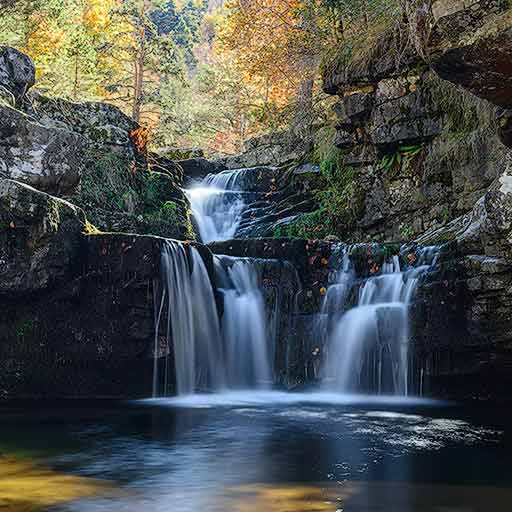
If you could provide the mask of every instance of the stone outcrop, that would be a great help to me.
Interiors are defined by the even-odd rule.
[[[9,178],[21,181],[44,191],[61,196],[71,194],[77,189],[84,166],[86,141],[82,136],[66,128],[51,128],[35,122],[27,115],[12,107],[0,105],[0,177]]]
[[[270,166],[279,166],[301,158],[311,149],[312,140],[311,135],[289,130],[274,132],[250,139],[245,144],[244,150],[238,155],[227,156],[216,161],[217,165],[227,169],[232,169],[245,168],[265,165]]]
[[[29,89],[34,83],[34,65],[29,57],[11,48],[3,48],[0,53],[0,99],[0,136],[0,178],[14,179],[53,195],[66,198],[83,209],[90,222],[102,231],[121,231],[165,236],[179,239],[194,238],[188,203],[182,191],[184,170],[175,162],[154,154],[147,153],[143,147],[144,139],[139,126],[114,105],[96,102],[77,103],[58,98],[49,98]]]
[[[81,233],[85,228],[86,221],[83,212],[66,201],[50,196],[27,185],[11,180],[0,180],[0,295],[7,299],[19,297],[29,293],[37,293],[64,283],[74,274],[75,265],[80,249],[80,241]]]
[[[476,0],[469,2],[463,2],[456,0],[434,0],[431,5],[429,14],[424,24],[417,30],[426,32],[426,37],[420,37],[423,41],[423,49],[433,68],[442,78],[462,86],[478,96],[504,108],[512,108],[512,68],[509,55],[512,50],[512,8],[507,0]]]
[[[35,83],[35,67],[32,61],[28,56],[13,48],[0,46],[0,91],[7,91],[6,97],[11,94],[15,104],[20,105],[23,103],[25,96],[28,91]]]

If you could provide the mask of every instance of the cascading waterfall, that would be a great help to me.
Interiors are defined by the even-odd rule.
[[[233,258],[225,256],[215,256],[215,264],[217,277],[224,302],[224,311],[222,321],[222,331],[225,353],[228,385],[232,388],[268,388],[272,383],[272,364],[271,360],[273,333],[269,326],[263,296],[261,292],[261,281],[257,266],[253,260],[246,258]]]
[[[224,171],[218,174],[206,176],[201,184],[186,191],[188,197],[191,204],[192,211],[201,239],[205,243],[225,240],[233,238],[240,223],[242,213],[246,205],[238,181],[244,170],[240,169],[232,171]]]
[[[222,388],[226,380],[219,352],[221,341],[220,329],[214,294],[206,268],[198,251],[193,247],[189,247],[189,254],[182,243],[167,240],[163,246],[161,256],[161,274],[162,292],[157,314],[155,334],[153,396],[167,393],[170,357],[173,355],[177,394],[187,394],[202,388]],[[164,312],[167,322],[165,345],[165,365],[162,389],[159,389],[158,360],[159,352],[159,329]]]
[[[223,299],[224,312],[220,323],[214,294],[206,268],[198,251],[193,247],[186,247],[178,242],[166,241],[161,252],[161,300],[156,300],[153,397],[166,396],[171,384],[169,380],[169,365],[174,362],[175,385],[178,395],[190,394],[200,390],[245,389],[268,389],[273,383],[272,358],[273,329],[269,323],[261,288],[261,277],[256,263],[252,259],[215,256],[214,260],[216,276]],[[162,324],[166,325],[166,335],[163,348],[160,334]]]
[[[343,270],[339,275],[331,295],[327,294],[323,307],[331,311],[334,305],[343,312],[329,325],[328,352],[323,371],[324,386],[331,391],[346,393],[363,392],[382,394],[408,395],[409,389],[409,358],[408,354],[409,322],[408,309],[420,276],[431,266],[426,262],[432,259],[433,251],[428,248],[420,255],[419,266],[401,271],[398,255],[393,258],[392,262],[384,264],[380,275],[372,277],[361,283],[358,294],[356,306],[343,313],[347,306],[345,302],[354,279],[353,271],[345,256]]]

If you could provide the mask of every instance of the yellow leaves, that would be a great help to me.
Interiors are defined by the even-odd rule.
[[[83,20],[86,26],[93,32],[98,33],[105,29],[110,22],[110,12],[116,4],[116,0],[88,0],[84,9]]]
[[[55,472],[49,469],[25,462],[10,458],[0,457],[0,510],[7,512],[34,512],[64,503],[82,497],[90,497],[106,491],[107,487],[103,484],[94,480]]]

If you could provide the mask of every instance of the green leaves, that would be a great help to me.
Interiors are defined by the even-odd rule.
[[[379,168],[385,171],[400,170],[403,161],[407,165],[418,155],[424,150],[424,146],[420,143],[415,145],[401,145],[395,152],[386,154],[382,157]]]

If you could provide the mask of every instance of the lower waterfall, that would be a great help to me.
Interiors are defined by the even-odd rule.
[[[191,394],[198,391],[216,391],[230,389],[263,389],[271,387],[273,382],[272,359],[272,347],[275,330],[269,321],[261,289],[262,284],[257,263],[250,259],[215,256],[214,263],[216,278],[223,303],[223,313],[220,320],[214,293],[206,267],[197,249],[191,246],[187,248],[181,243],[168,240],[163,245],[161,257],[161,297],[155,301],[155,335],[153,381],[153,397],[166,396],[173,386],[169,379],[171,362],[174,370],[176,391],[178,395]]]
[[[283,360],[288,361],[287,347],[292,344],[296,331],[292,328],[295,308],[293,301],[301,286],[297,272],[290,263],[276,260],[214,255],[213,260],[215,288],[197,248],[177,242],[167,240],[162,247],[160,293],[155,302],[155,328],[153,396],[165,396],[173,389],[180,395],[191,394],[199,391],[260,390],[270,389],[281,376]],[[359,277],[351,257],[352,247],[340,245],[338,249],[339,270],[331,273],[329,285],[316,318],[313,336],[323,345],[320,374],[322,390],[333,393],[352,394],[356,393],[406,396],[414,389],[409,350],[409,308],[419,280],[435,263],[438,254],[434,248],[416,248],[413,264],[405,263],[407,258],[396,255],[386,259],[370,277]]]
[[[163,245],[161,256],[161,283],[162,291],[157,313],[155,333],[153,396],[166,395],[170,384],[168,379],[170,359],[174,361],[176,388],[177,394],[189,394],[198,389],[221,388],[225,385],[225,376],[219,351],[221,337],[217,310],[213,291],[205,265],[198,251],[193,247],[189,247],[189,255],[183,244],[168,240]],[[162,349],[159,333],[164,313],[166,320],[166,334]],[[165,358],[163,379],[159,379],[158,359],[162,352]]]
[[[401,270],[399,256],[394,256],[391,262],[382,264],[381,274],[356,283],[353,269],[346,253],[343,259],[343,269],[338,273],[337,282],[332,286],[333,292],[327,294],[324,302],[323,311],[328,320],[324,325],[328,335],[327,354],[324,362],[323,375],[324,388],[338,393],[359,393],[408,395],[410,387],[409,362],[409,305],[421,275],[429,269],[435,255],[431,248],[427,248],[421,254],[421,258],[417,267]],[[352,287],[356,289],[357,297],[355,306],[347,309],[347,299]]]
[[[220,290],[223,296],[224,311],[221,321],[226,363],[227,379],[230,388],[268,388],[272,385],[271,338],[273,333],[267,321],[267,314],[261,289],[261,281],[257,267],[253,260],[244,258],[234,258],[223,256],[215,256],[216,273]]]

